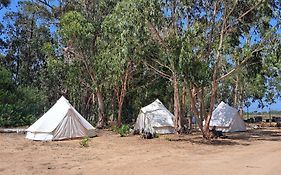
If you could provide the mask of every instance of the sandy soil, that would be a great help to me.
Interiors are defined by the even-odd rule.
[[[251,130],[243,133],[228,134],[228,139],[219,139],[209,143],[203,142],[199,134],[187,135],[182,136],[176,135],[172,135],[160,136],[160,138],[149,140],[142,139],[138,136],[120,137],[118,135],[108,131],[98,131],[98,137],[90,139],[89,148],[83,148],[79,145],[80,140],[72,140],[52,142],[38,142],[25,139],[23,134],[0,134],[0,174],[7,175],[23,175],[40,174],[61,175],[65,174],[70,175],[83,175],[85,174],[108,175],[128,174],[133,175],[139,174],[146,175],[157,175],[204,174],[213,175],[250,174],[281,175],[281,129],[267,129]]]

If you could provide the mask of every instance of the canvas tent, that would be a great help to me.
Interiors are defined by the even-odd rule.
[[[238,110],[234,108],[223,102],[221,102],[213,112],[212,114],[212,118],[210,122],[210,127],[216,126],[216,130],[217,130],[225,132],[231,132],[242,131],[246,131],[246,127],[244,122],[239,115]]]
[[[32,125],[25,131],[27,131],[26,138],[33,140],[41,140],[45,141],[50,140],[58,140],[74,138],[88,136],[88,137],[95,136],[94,127],[81,116],[68,101],[62,96],[47,112]]]
[[[174,118],[173,114],[162,104],[160,100],[157,99],[152,103],[142,108],[141,109],[135,124],[134,129],[139,131],[142,132],[142,130],[147,131],[151,133],[166,134],[175,133],[173,118]]]

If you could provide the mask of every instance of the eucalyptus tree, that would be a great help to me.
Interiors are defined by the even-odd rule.
[[[146,47],[151,45],[151,41],[149,37],[149,32],[146,23],[145,19],[149,13],[146,5],[150,4],[143,1],[128,1],[121,1],[115,8],[110,15],[108,15],[102,25],[102,29],[103,33],[99,39],[99,48],[100,57],[105,74],[112,89],[114,89],[115,95],[117,99],[118,105],[118,125],[120,126],[122,122],[122,109],[127,90],[128,85],[129,81],[132,77],[132,72],[139,64],[146,51],[151,48]],[[152,5],[148,10],[154,10]]]
[[[270,48],[273,43],[277,42],[276,27],[268,27],[269,19],[274,18],[280,7],[277,1],[228,1],[181,1],[177,0],[169,1],[143,1],[125,0],[120,3],[123,8],[119,8],[114,13],[120,18],[112,18],[119,22],[117,23],[112,22],[107,24],[107,28],[111,32],[109,38],[114,47],[108,47],[109,51],[118,60],[115,62],[125,62],[136,55],[140,55],[146,65],[158,74],[170,80],[172,83],[174,91],[174,109],[176,129],[179,131],[181,127],[181,115],[179,83],[185,79],[188,89],[190,95],[191,107],[193,113],[198,119],[199,126],[205,138],[209,138],[209,125],[217,96],[218,86],[224,86],[223,81],[238,72],[252,60],[262,57],[266,59],[266,47]],[[259,41],[246,43],[240,38],[245,38],[250,41],[254,40],[254,32]],[[130,17],[126,14],[131,8]],[[225,64],[229,64],[227,68],[223,68]],[[143,52],[139,52],[138,48],[142,49]],[[202,120],[206,121],[203,127]],[[238,51],[241,54],[235,56]],[[142,43],[139,37],[143,38]],[[114,49],[116,45],[118,49]],[[239,60],[236,64],[235,60]]]
[[[267,53],[266,47],[270,47],[277,42],[276,28],[272,28],[268,27],[269,21],[274,15],[274,11],[278,10],[278,2],[257,1],[236,1],[232,2],[224,1],[215,1],[211,2],[203,1],[197,5],[198,13],[200,14],[198,18],[191,17],[191,21],[199,23],[202,34],[198,34],[202,38],[201,42],[203,47],[193,45],[193,51],[197,46],[203,50],[202,55],[195,56],[202,62],[208,63],[207,64],[212,76],[211,82],[208,86],[211,88],[210,97],[210,101],[208,111],[203,111],[203,115],[205,119],[205,127],[199,126],[203,132],[203,136],[207,138],[209,137],[209,124],[212,116],[212,112],[216,101],[216,94],[218,86],[223,82],[223,80],[236,73],[242,71],[244,66],[250,64],[252,59],[256,61],[260,57],[266,59]],[[192,109],[195,115],[199,116],[196,106],[196,99],[205,96],[203,89],[199,90],[194,85],[191,89]],[[223,69],[223,64],[227,62],[230,66],[230,69]],[[257,34],[259,39],[255,43],[253,33]],[[240,40],[243,37],[253,42],[244,42]],[[194,27],[194,23],[190,26],[187,26],[187,29]],[[236,53],[239,52],[236,57],[234,53]],[[239,59],[238,63],[234,61]],[[204,110],[205,108],[200,108]]]
[[[103,127],[107,123],[107,119],[105,115],[104,99],[103,92],[103,81],[104,83],[103,70],[100,68],[101,64],[101,60],[98,58],[97,53],[98,49],[97,44],[97,38],[102,34],[101,25],[106,16],[110,13],[118,1],[106,0],[102,1],[78,1],[79,7],[76,11],[70,11],[66,13],[60,18],[60,22],[59,31],[62,37],[62,41],[65,47],[64,49],[65,57],[69,58],[71,62],[81,64],[77,67],[79,72],[86,72],[81,80],[85,87],[92,91],[92,100],[97,100],[98,106],[98,127]]]
[[[46,62],[44,53],[41,49],[46,42],[52,42],[52,38],[48,26],[42,25],[38,20],[38,16],[31,10],[26,2],[22,2],[19,4],[19,8],[17,12],[7,12],[4,18],[6,19],[4,38],[5,46],[2,50],[5,56],[4,61],[5,66],[9,68],[13,73],[14,78],[18,85],[33,85],[39,87],[40,81],[39,79],[40,75],[40,71],[44,66]]]

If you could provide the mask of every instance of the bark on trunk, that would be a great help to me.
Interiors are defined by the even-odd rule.
[[[181,128],[181,113],[180,100],[179,95],[178,80],[176,75],[174,75],[172,80],[173,84],[174,94],[174,107],[175,123],[175,128],[178,133],[180,132]]]
[[[205,123],[203,130],[203,137],[207,139],[210,139],[210,133],[209,126],[212,115],[213,110],[216,98],[216,94],[217,84],[218,83],[217,78],[217,74],[221,60],[221,52],[223,45],[224,36],[224,32],[226,21],[226,19],[224,19],[220,34],[220,39],[219,44],[216,55],[216,59],[215,64],[213,68],[213,73],[211,90],[210,105],[210,107],[208,115],[206,120]]]
[[[111,124],[114,120],[115,110],[115,102],[114,97],[115,99],[114,91],[112,92],[111,101],[111,115],[109,119],[109,121]]]
[[[243,93],[244,89],[243,85],[241,85],[240,88],[240,97],[239,95],[240,99],[240,105],[239,103],[240,108],[239,113],[240,111],[240,116],[243,120],[243,113],[244,99],[244,91]]]
[[[118,105],[118,126],[120,127],[122,124],[122,108],[123,104],[124,103]]]
[[[210,126],[210,122],[212,115],[213,110],[215,102],[215,97],[216,93],[215,93],[217,85],[217,84],[216,80],[213,80],[211,94],[210,109],[208,110],[210,110],[206,120],[205,119],[205,124],[203,130],[203,137],[207,139],[210,139],[210,132],[209,128]]]
[[[204,93],[204,87],[202,87],[201,90],[201,92],[198,92],[198,96],[200,100],[200,106],[201,110],[200,108],[200,115],[202,119],[203,117],[205,121],[207,118],[206,110],[205,106]]]
[[[190,116],[192,115],[188,116],[188,128],[190,133],[191,133],[193,128],[192,127],[192,116]]]
[[[186,103],[187,89],[187,84],[186,80],[184,80],[182,90],[182,97],[181,101],[182,99],[181,103],[182,101],[181,108],[181,114],[182,112],[181,116],[184,117],[185,117],[186,113]]]
[[[122,82],[121,90],[120,94],[116,87],[117,92],[116,93],[118,100],[118,117],[117,121],[119,127],[120,126],[122,125],[122,109],[124,101],[125,96],[127,91],[127,86],[128,82],[131,69],[132,65],[132,63],[130,62],[128,62],[127,68],[126,68]]]
[[[107,123],[104,111],[104,103],[101,92],[99,88],[97,88],[96,93],[98,105],[98,122],[97,127],[99,128],[103,128]]]
[[[90,104],[91,106],[90,101],[91,99],[92,101],[92,105],[96,104],[95,103],[95,95],[96,94],[92,93],[90,98],[89,99],[88,104],[87,102],[87,106],[89,103],[89,107],[87,107],[87,109],[90,108]],[[94,122],[95,119],[93,118],[95,117],[94,114],[90,116],[90,121]]]
[[[202,133],[203,135],[203,130],[202,121],[199,117],[199,113],[196,107],[196,102],[195,97],[196,99],[196,91],[194,87],[193,88],[191,84],[190,86],[189,91],[190,96],[191,108],[191,110],[192,112],[196,118],[196,123],[197,121],[198,126]]]
[[[235,89],[234,96],[234,104],[233,104],[235,108],[238,108],[238,99],[239,93],[238,95],[239,91],[239,75],[236,75]]]

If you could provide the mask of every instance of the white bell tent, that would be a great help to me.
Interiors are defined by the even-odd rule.
[[[174,118],[173,114],[162,104],[160,100],[157,99],[152,103],[142,108],[141,109],[135,124],[134,129],[134,130],[138,130],[141,134],[142,131],[146,131],[151,133],[166,134],[175,133],[173,118]]]
[[[239,114],[237,109],[234,108],[223,102],[221,102],[213,112],[212,114],[212,118],[210,122],[210,127],[216,126],[216,130],[224,132],[231,132],[242,131],[246,131],[246,127],[244,122],[241,118]]]
[[[62,96],[47,112],[32,125],[25,131],[27,131],[26,138],[33,140],[41,140],[45,141],[52,140],[61,140],[66,139],[83,137],[87,136],[90,137],[95,136],[94,127],[82,117],[68,101]]]

